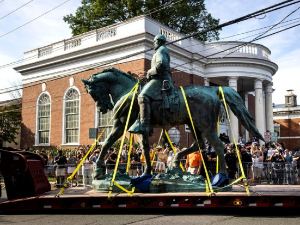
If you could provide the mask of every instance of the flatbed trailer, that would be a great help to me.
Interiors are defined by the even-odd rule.
[[[96,192],[92,189],[85,189],[81,187],[77,187],[67,188],[60,197],[56,197],[60,189],[54,190],[31,197],[4,201],[0,202],[0,212],[5,213],[37,211],[44,212],[70,210],[92,210],[115,209],[134,208],[139,209],[143,208],[147,209],[172,208],[259,208],[280,208],[285,207],[296,208],[300,208],[300,187],[296,185],[264,185],[250,186],[250,195],[248,196],[242,186],[234,185],[232,191],[228,192],[218,192],[210,196],[203,192],[188,192],[166,193],[136,193],[132,196],[125,193],[112,193],[111,198],[108,200],[108,193],[102,193]]]

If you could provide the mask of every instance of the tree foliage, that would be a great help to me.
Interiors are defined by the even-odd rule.
[[[205,7],[204,0],[126,0],[82,0],[82,5],[77,8],[75,15],[70,14],[63,17],[64,21],[69,24],[73,35],[77,35],[96,29],[111,25],[118,22],[124,21],[137,16],[145,14],[167,26],[181,33],[188,35],[193,34],[209,27],[215,26],[219,24],[219,20],[212,17],[207,11]],[[202,35],[195,35],[196,38],[203,41],[219,40],[219,30],[214,30]]]
[[[16,135],[19,133],[21,125],[21,110],[19,105],[7,105],[9,106],[4,106],[0,108],[0,143],[8,142],[17,144],[16,139]]]

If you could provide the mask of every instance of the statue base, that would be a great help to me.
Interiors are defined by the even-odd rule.
[[[203,176],[199,175],[193,175],[188,172],[184,172],[179,169],[171,169],[166,171],[166,173],[158,174],[153,178],[149,187],[149,191],[146,193],[161,193],[184,192],[206,192],[206,188],[205,183]],[[105,175],[98,179],[93,181],[93,187],[95,192],[108,192],[110,187],[113,174],[113,172]],[[126,173],[124,174],[117,172],[115,179],[114,181],[129,191],[132,187],[130,184],[132,178]],[[232,186],[227,186],[229,187],[222,188],[217,191],[222,192],[232,191]],[[121,189],[114,185],[113,188],[113,192],[117,193],[121,192]],[[135,191],[137,193],[142,193],[146,192],[136,188]],[[217,190],[220,187],[213,186],[213,189]]]

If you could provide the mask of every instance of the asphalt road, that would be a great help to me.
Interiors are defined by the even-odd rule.
[[[138,213],[131,212],[128,214],[108,212],[104,214],[48,214],[14,215],[0,215],[0,224],[42,225],[51,224],[55,224],[63,225],[67,224],[78,225],[119,225],[123,224],[142,225],[162,224],[167,225],[197,225],[225,225],[229,224],[238,225],[246,224],[269,225],[284,224],[288,225],[299,224],[300,215],[294,214],[287,214],[282,211],[278,211],[281,215],[274,213],[274,215],[267,214],[267,215],[256,214],[252,212],[236,213],[232,212],[223,213],[211,212],[200,210],[197,212],[192,212],[183,214],[183,212],[171,213],[159,213],[161,212],[154,213],[136,212]]]

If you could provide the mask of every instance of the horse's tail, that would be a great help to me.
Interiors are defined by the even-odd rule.
[[[263,137],[258,130],[254,125],[254,124],[251,122],[255,120],[244,105],[244,103],[242,99],[238,93],[233,89],[229,87],[222,87],[225,99],[230,108],[235,115],[240,120],[242,124],[251,134],[260,139],[263,141],[265,141]],[[219,91],[219,89],[217,89],[217,94]]]

